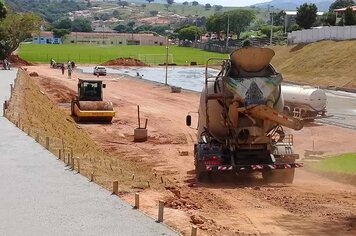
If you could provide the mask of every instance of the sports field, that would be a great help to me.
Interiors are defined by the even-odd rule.
[[[149,64],[159,64],[165,62],[166,46],[117,46],[70,44],[55,45],[23,44],[20,47],[19,53],[20,57],[32,62],[49,62],[51,58],[58,62],[62,62],[71,60],[77,63],[100,63],[112,59],[122,57],[131,57],[139,59]],[[228,58],[227,54],[208,52],[198,49],[187,47],[170,46],[168,51],[169,57],[169,63],[173,62],[180,65],[188,64],[191,62],[196,62],[199,64],[205,64],[208,59],[213,57],[216,58]]]
[[[349,154],[344,154],[327,158],[321,161],[318,165],[318,169],[325,171],[332,172],[347,173],[356,175],[356,153],[347,153]]]

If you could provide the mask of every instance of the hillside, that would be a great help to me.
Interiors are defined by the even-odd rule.
[[[309,1],[301,0],[273,0],[264,3],[256,4],[254,6],[263,8],[267,8],[269,6],[267,5],[272,6],[276,9],[290,10],[294,10],[305,2],[312,3],[316,4],[318,11],[327,11],[332,2],[335,2],[332,0],[307,0]]]
[[[352,87],[356,89],[356,69],[355,65],[356,57],[356,41],[341,41],[337,42],[333,41],[324,41],[310,44],[293,46],[277,46],[272,48],[276,51],[276,55],[272,61],[278,70],[283,73],[285,80],[290,81],[299,82],[305,84],[327,86]]]
[[[28,11],[33,12],[38,15],[45,19],[46,21],[51,22],[55,21],[66,15],[68,13],[72,11],[82,10],[87,8],[85,3],[82,1],[74,1],[69,3],[64,1],[53,1],[49,2],[45,1],[21,0],[5,0],[6,5],[15,11],[26,12]]]

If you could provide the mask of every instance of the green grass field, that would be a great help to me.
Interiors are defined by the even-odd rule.
[[[320,170],[324,172],[333,172],[342,173],[355,174],[356,176],[356,153],[347,153],[349,154],[344,154],[327,158],[323,160],[315,166],[318,170]]]
[[[77,63],[93,63],[91,64],[101,63],[111,59],[122,57],[131,57],[139,59],[150,64],[155,64],[164,63],[166,50],[165,46],[115,46],[95,45],[73,44],[52,45],[26,44],[21,44],[19,51],[19,56],[31,62],[49,62],[51,58],[58,62],[62,62],[71,60]],[[193,61],[197,62],[199,64],[205,64],[208,59],[213,57],[222,58],[228,58],[227,54],[208,52],[198,49],[185,47],[169,46],[169,52],[172,56],[174,63],[181,65],[188,64]]]

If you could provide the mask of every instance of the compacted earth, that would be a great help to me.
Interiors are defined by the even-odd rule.
[[[157,201],[161,199],[165,200],[165,222],[178,230],[184,235],[190,235],[191,225],[197,225],[200,235],[356,235],[356,186],[335,182],[319,175],[302,169],[297,169],[294,184],[264,184],[259,174],[247,178],[231,175],[214,176],[209,183],[200,183],[196,181],[194,171],[193,146],[196,140],[196,130],[185,125],[185,117],[188,113],[198,111],[199,93],[187,91],[172,94],[170,87],[138,79],[115,75],[109,75],[101,78],[107,81],[103,99],[112,101],[116,111],[116,116],[111,125],[95,124],[78,124],[100,148],[134,165],[141,164],[149,166],[154,174],[162,174],[170,180],[165,189],[146,187],[140,189],[140,210],[156,218],[157,210]],[[356,152],[356,131],[327,125],[309,125],[297,132],[293,131],[295,150],[302,157],[312,150],[328,154]],[[70,121],[70,99],[76,92],[78,78],[88,78],[92,76],[75,71],[70,80],[66,75],[62,75],[60,70],[52,69],[47,65],[26,66],[28,73],[35,72],[39,75],[31,77],[38,85],[43,93],[68,114]],[[141,143],[133,143],[133,131],[138,127],[137,106],[140,105],[141,128],[147,119],[148,141]],[[134,200],[132,192],[123,192],[120,196],[132,204]],[[98,166],[95,168],[109,168],[106,166]],[[193,122],[198,119],[193,114]]]

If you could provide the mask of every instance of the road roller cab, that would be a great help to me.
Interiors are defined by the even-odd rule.
[[[111,122],[112,119],[115,115],[112,102],[108,101],[103,101],[103,90],[106,86],[102,80],[78,79],[78,95],[72,99],[71,106],[71,112],[72,116],[76,117],[77,121],[107,122]]]

